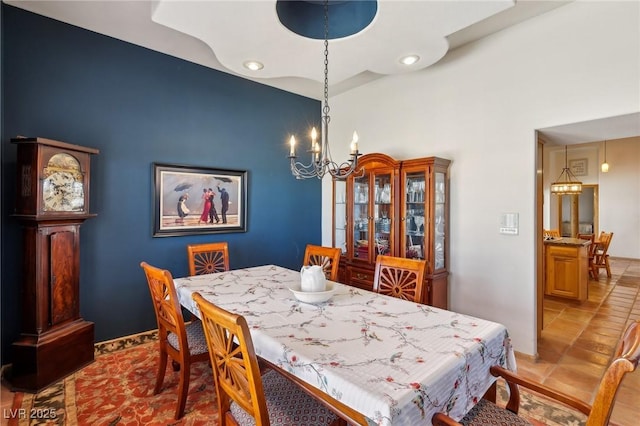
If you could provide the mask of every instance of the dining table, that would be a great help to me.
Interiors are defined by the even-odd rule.
[[[300,272],[275,265],[263,265],[218,273],[176,278],[174,282],[181,305],[198,317],[200,313],[191,296],[196,292],[217,306],[245,317],[249,327],[256,355],[312,389],[326,401],[333,401],[357,414],[348,418],[349,422],[367,425],[430,425],[434,413],[443,412],[457,420],[461,419],[497,381],[488,369],[493,365],[499,365],[512,371],[516,370],[515,356],[507,328],[499,323],[388,296],[335,282],[327,282],[334,288],[330,300],[312,304],[298,301],[291,289],[300,289]]]

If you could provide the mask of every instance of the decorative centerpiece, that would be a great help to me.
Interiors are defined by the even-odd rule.
[[[300,286],[289,287],[290,290],[299,301],[307,303],[321,303],[330,299],[334,293],[333,284],[332,282],[326,280],[322,267],[317,265],[313,265],[309,266],[302,266],[300,273]]]

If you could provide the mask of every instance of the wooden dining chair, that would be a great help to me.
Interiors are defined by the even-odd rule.
[[[247,425],[268,426],[272,423],[286,425],[300,424],[301,416],[316,420],[305,421],[304,425],[346,425],[345,421],[307,394],[299,387],[274,370],[261,374],[249,329],[244,317],[227,311],[209,302],[196,292],[192,296],[200,312],[207,343],[214,376],[214,386],[216,390],[219,422],[220,426],[233,425]]]
[[[424,284],[424,277],[426,265],[426,260],[404,258],[382,255],[378,255],[376,261],[373,288],[375,292],[388,295],[402,299],[422,303],[422,291]]]
[[[176,420],[180,419],[184,414],[190,379],[190,367],[193,362],[208,361],[207,345],[200,320],[185,324],[183,319],[182,312],[172,277],[169,271],[157,268],[142,261],[140,265],[145,272],[157,320],[158,330],[159,360],[155,386],[153,392],[154,396],[160,392],[164,379],[168,357],[179,366],[178,400],[175,415]]]
[[[534,419],[527,419],[518,416],[520,400],[519,386],[524,387],[575,409],[588,416],[585,426],[604,426],[608,424],[615,400],[616,393],[622,380],[627,373],[635,371],[640,359],[640,320],[636,320],[628,326],[619,343],[612,362],[605,371],[598,388],[592,405],[579,400],[572,396],[555,390],[527,379],[498,366],[491,367],[491,374],[506,380],[509,388],[510,397],[505,408],[500,407],[493,403],[483,399],[467,413],[459,423],[455,421],[443,413],[436,413],[432,419],[432,424],[438,426],[471,425],[537,425],[544,424]]]
[[[190,276],[198,275],[221,272],[229,270],[229,263],[228,246],[227,242],[214,242],[216,243],[192,244],[188,245],[187,249],[189,269]]]
[[[561,236],[560,231],[557,229],[547,229],[543,230],[543,237],[546,238],[560,238]]]
[[[595,253],[598,245],[595,240],[595,235],[591,233],[583,234],[585,233],[580,233],[576,236],[580,239],[587,240],[591,242],[588,248],[588,264],[589,276],[595,279],[596,277],[593,271],[593,266],[595,259]]]
[[[306,247],[303,263],[304,266],[313,265],[317,265],[322,266],[324,272],[327,279],[333,281],[337,281],[338,277],[338,271],[341,252],[340,248],[327,247],[308,244]]]
[[[608,278],[612,277],[610,267],[608,250],[613,236],[613,232],[605,232],[603,231],[598,238],[594,254],[594,259],[591,265],[591,269],[593,273],[594,278],[598,277],[600,269],[605,269]]]

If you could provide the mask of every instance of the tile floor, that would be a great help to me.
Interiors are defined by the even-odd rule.
[[[611,259],[612,278],[607,278],[605,271],[601,270],[598,280],[589,280],[589,299],[583,303],[563,301],[559,299],[545,299],[542,337],[538,342],[538,357],[535,361],[530,357],[517,355],[518,372],[550,387],[565,392],[591,404],[603,372],[610,362],[621,334],[631,321],[640,319],[640,260]],[[640,413],[640,370],[626,376],[617,395],[610,423],[617,426],[637,426]]]
[[[612,277],[608,279],[602,270],[598,280],[590,280],[588,301],[581,303],[567,302],[557,299],[545,301],[544,318],[544,328],[538,347],[539,356],[535,361],[531,357],[517,355],[519,373],[556,389],[564,391],[591,403],[602,374],[609,362],[621,333],[630,321],[640,319],[640,260],[611,259]],[[637,426],[640,412],[640,370],[625,378],[618,393],[610,424],[617,426]],[[3,413],[11,408],[13,395],[6,387],[2,385],[0,399]],[[4,414],[0,420],[0,426],[7,425]]]

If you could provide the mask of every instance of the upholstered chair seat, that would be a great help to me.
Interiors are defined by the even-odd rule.
[[[335,414],[302,391],[280,374],[272,370],[262,375],[263,389],[270,422],[273,425],[329,425],[337,419]],[[240,426],[255,426],[255,418],[233,401],[230,406],[231,413]]]
[[[200,320],[195,319],[192,323],[185,324],[185,328],[190,355],[196,355],[206,353],[208,350],[205,335]],[[180,348],[178,336],[175,333],[169,332],[167,338],[168,343],[179,352]]]
[[[484,399],[482,399],[468,412],[460,422],[461,425],[466,426],[474,425],[495,426],[503,426],[507,425],[512,426],[525,426],[538,425],[538,422],[533,423],[528,420],[498,406]]]

